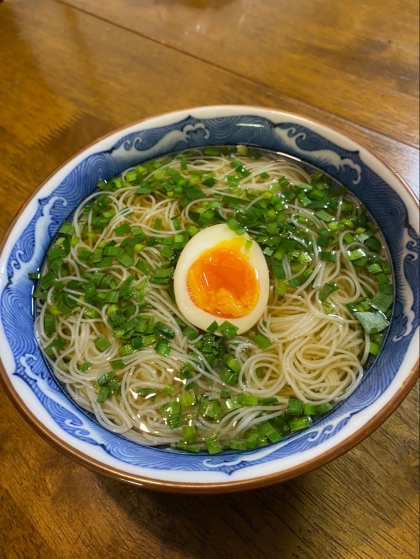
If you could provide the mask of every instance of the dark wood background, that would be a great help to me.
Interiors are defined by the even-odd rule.
[[[0,3],[0,238],[32,190],[61,163],[98,137],[128,123],[171,110],[211,104],[248,104],[289,110],[318,119],[348,133],[386,159],[418,194],[419,181],[418,120],[418,2],[414,0],[354,0],[348,3],[325,0],[6,0]],[[144,559],[295,559],[406,559],[419,557],[418,442],[418,384],[397,411],[369,438],[342,457],[320,469],[283,484],[239,494],[212,496],[178,496],[149,492],[97,475],[75,464],[43,441],[23,420],[0,388],[0,558],[11,559],[137,558]]]

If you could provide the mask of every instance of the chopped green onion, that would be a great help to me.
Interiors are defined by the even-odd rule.
[[[134,264],[134,259],[129,256],[126,252],[119,253],[121,254],[116,255],[116,259],[125,267],[127,268]]]
[[[126,365],[122,359],[118,359],[110,362],[110,364],[112,368],[114,371],[119,370],[125,367]]]
[[[307,417],[300,417],[300,418],[290,421],[289,424],[290,431],[293,433],[307,428],[310,427],[311,423],[310,419]]]
[[[365,242],[364,244],[373,250],[373,251],[378,252],[380,251],[382,247],[381,243],[377,238],[373,237],[369,237]]]
[[[269,421],[264,421],[264,422],[259,423],[258,428],[263,435],[268,438],[271,443],[275,443],[281,440],[283,438],[282,437],[278,432],[271,424]]]
[[[158,390],[154,388],[141,388],[137,390],[137,393],[143,398],[149,401],[153,402],[155,401],[158,394]]]
[[[189,443],[196,441],[196,440],[198,436],[197,428],[195,426],[183,425],[182,427],[182,431],[185,441]]]
[[[241,365],[237,360],[230,356],[229,355],[226,359],[226,365],[233,371],[237,374],[239,374],[241,370]]]
[[[213,455],[214,454],[219,453],[223,450],[218,439],[217,434],[214,434],[209,436],[205,437],[205,441],[209,454]]]
[[[194,390],[191,389],[186,392],[179,395],[179,400],[181,404],[182,407],[187,407],[192,405],[196,403],[196,398]]]
[[[293,398],[289,398],[288,402],[287,413],[290,415],[297,416],[301,416],[303,413],[303,403],[301,400]]]
[[[393,284],[387,283],[379,285],[379,290],[381,293],[392,294],[393,294],[394,290]]]
[[[121,236],[131,231],[130,226],[129,227],[128,223],[123,223],[123,224],[113,229],[114,233],[119,236]]]
[[[385,313],[391,305],[393,301],[393,297],[386,294],[385,293],[377,292],[373,298],[369,303],[371,307],[373,307],[379,311],[383,313]]]
[[[193,340],[197,338],[199,334],[199,332],[192,327],[188,326],[183,332],[186,337],[190,340]]]
[[[287,291],[287,282],[283,279],[279,279],[278,282],[276,290],[276,293],[280,296],[285,296]]]
[[[335,218],[323,210],[320,210],[314,213],[315,216],[327,223],[332,222]]]
[[[214,333],[218,328],[218,323],[215,321],[214,320],[206,330],[209,334],[214,334]]]
[[[102,404],[103,403],[106,401],[111,394],[111,388],[107,386],[102,386],[100,389],[97,399],[97,402]]]
[[[234,396],[236,397],[228,398],[226,399],[221,401],[221,403],[222,409],[224,413],[228,413],[242,407],[242,403],[241,405],[238,400],[239,396]]]
[[[356,312],[354,313],[356,317],[362,325],[365,331],[369,334],[374,334],[382,331],[386,329],[389,325],[389,323],[380,311],[374,313],[370,312]]]
[[[300,275],[287,281],[287,282],[291,287],[295,287],[300,285],[304,283],[312,274],[313,270],[309,269],[306,270]]]
[[[167,384],[162,390],[163,392],[169,396],[173,396],[172,395],[175,390],[175,386],[172,384]]]
[[[160,339],[155,346],[155,351],[159,354],[163,356],[166,356],[170,354],[171,348],[167,345],[167,341],[163,339]]]
[[[203,153],[205,155],[213,156],[217,156],[220,154],[220,150],[218,147],[214,146],[206,146],[205,148],[204,146]]]
[[[263,350],[267,349],[268,348],[272,345],[272,341],[268,338],[262,334],[258,334],[254,337],[253,341]]]
[[[317,407],[317,415],[321,415],[326,413],[333,409],[333,407],[329,402],[322,404]]]
[[[248,393],[242,393],[238,395],[238,402],[240,405],[247,406],[254,406],[258,405],[259,401],[259,397]]]
[[[52,314],[45,314],[44,317],[44,328],[46,335],[50,335],[56,332],[56,323],[55,316]]]
[[[336,255],[334,252],[322,251],[320,254],[320,258],[322,261],[335,262],[336,262]]]
[[[51,358],[55,356],[54,351],[54,349],[57,353],[62,349],[66,348],[67,343],[63,338],[59,337],[58,338],[45,347],[44,350],[47,356],[51,357]]]
[[[94,341],[95,346],[102,352],[109,348],[112,344],[108,340],[101,336],[98,336]]]
[[[274,397],[270,398],[266,398],[261,400],[260,404],[264,406],[267,406],[278,403],[278,399]]]
[[[306,403],[303,408],[303,415],[305,416],[309,416],[316,415],[317,412],[316,407],[315,405]]]
[[[361,258],[366,256],[366,253],[361,249],[357,249],[352,251],[347,251],[347,254],[350,261],[353,261]]]
[[[202,399],[199,408],[199,412],[203,415],[218,420],[220,417],[222,410],[220,406],[218,405],[216,401],[212,400]]]
[[[108,383],[108,381],[115,377],[116,375],[117,374],[113,371],[109,371],[98,378],[97,381],[96,380],[98,386],[102,386]]]
[[[369,353],[376,356],[377,355],[379,354],[381,347],[381,346],[371,341],[369,345]]]
[[[180,402],[173,401],[175,402],[169,402],[162,405],[161,410],[161,416],[164,418],[168,418],[173,415],[179,415],[181,412],[181,406]]]
[[[226,338],[235,336],[237,332],[238,328],[229,322],[228,321],[224,321],[218,328],[219,332]]]

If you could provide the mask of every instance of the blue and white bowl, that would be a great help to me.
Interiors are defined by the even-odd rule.
[[[257,487],[285,480],[320,466],[348,450],[377,428],[396,408],[406,396],[417,379],[419,311],[419,236],[418,201],[397,174],[371,152],[350,138],[324,125],[295,115],[274,110],[240,106],[219,106],[193,109],[164,115],[126,127],[94,143],[61,167],[34,193],[21,211],[3,242],[0,259],[0,379],[16,407],[41,436],[79,463],[106,475],[155,489],[184,492],[221,492]],[[382,230],[391,253],[395,277],[396,295],[393,317],[385,346],[361,384],[351,396],[328,415],[308,429],[269,447],[245,452],[226,452],[216,456],[188,454],[174,450],[145,447],[102,429],[90,414],[76,407],[50,373],[34,338],[32,296],[33,282],[28,279],[28,273],[39,268],[43,261],[46,250],[61,224],[94,189],[100,178],[108,179],[134,164],[181,149],[219,144],[250,144],[292,155],[318,167],[348,186],[367,207]]]

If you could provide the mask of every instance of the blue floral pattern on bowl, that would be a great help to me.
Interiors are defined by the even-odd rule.
[[[334,440],[356,415],[376,403],[392,384],[414,338],[419,322],[419,290],[418,273],[419,239],[402,197],[361,157],[359,150],[350,151],[319,131],[317,127],[294,118],[273,119],[243,110],[245,113],[203,119],[193,111],[187,116],[165,125],[147,128],[141,126],[123,135],[108,149],[91,153],[82,159],[56,184],[48,183],[39,191],[31,217],[22,217],[16,226],[19,234],[10,248],[4,251],[3,274],[0,278],[0,319],[4,334],[3,342],[8,348],[10,374],[24,382],[31,392],[26,399],[35,397],[51,420],[77,444],[95,447],[97,458],[106,455],[123,470],[126,464],[132,473],[139,467],[152,476],[158,471],[190,472],[219,472],[218,481],[222,481],[240,470],[273,462],[279,465],[300,453],[315,451],[325,442]],[[99,179],[109,179],[130,166],[166,153],[197,146],[244,143],[282,152],[299,158],[323,170],[350,188],[368,208],[381,229],[390,248],[396,285],[396,295],[393,317],[385,346],[366,377],[356,391],[332,412],[305,431],[271,446],[248,452],[228,452],[212,457],[205,454],[192,455],[176,450],[145,447],[107,431],[98,425],[92,415],[82,410],[69,398],[56,381],[43,359],[33,333],[32,291],[33,283],[26,274],[41,267],[46,250],[60,225],[95,188]],[[81,451],[90,454],[87,446]]]

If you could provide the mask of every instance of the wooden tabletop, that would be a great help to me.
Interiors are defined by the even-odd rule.
[[[387,160],[418,194],[419,179],[418,120],[418,0],[354,0],[350,3],[321,0],[0,0],[0,238],[30,193],[60,164],[98,137],[128,123],[168,111],[210,104],[247,104],[288,110],[317,119],[348,133]],[[153,493],[97,475],[69,460],[43,441],[23,420],[0,387],[0,557],[7,559],[132,559],[294,559],[400,559],[419,558],[418,437],[418,384],[399,408],[372,436],[343,456],[320,469],[283,484],[244,493],[215,496],[188,496]]]

